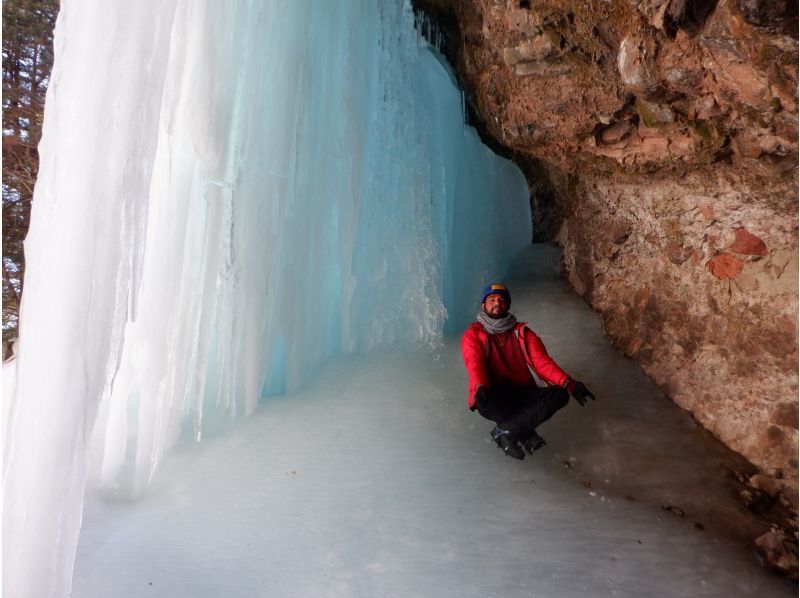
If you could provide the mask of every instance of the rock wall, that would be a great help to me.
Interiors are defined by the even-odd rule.
[[[416,4],[440,27],[443,51],[455,65],[476,125],[489,145],[520,163],[529,181],[536,240],[554,240],[564,247],[564,270],[571,285],[603,316],[610,338],[683,407],[723,441],[791,488],[796,501],[798,424],[797,58],[797,3],[771,0],[706,1],[702,0],[417,0]]]

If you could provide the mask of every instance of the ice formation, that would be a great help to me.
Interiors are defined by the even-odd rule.
[[[297,390],[330,356],[389,346],[436,346],[445,325],[460,327],[473,313],[476,292],[487,280],[502,277],[506,260],[531,238],[525,180],[512,164],[492,154],[463,122],[462,98],[445,66],[416,32],[410,6],[393,0],[309,1],[93,0],[63,3],[56,30],[56,60],[46,108],[40,175],[26,250],[28,262],[14,394],[4,397],[4,592],[16,596],[63,596],[69,589],[89,460],[100,484],[138,494],[145,488],[167,449],[183,436],[199,438],[207,422],[252,413],[260,397]]]

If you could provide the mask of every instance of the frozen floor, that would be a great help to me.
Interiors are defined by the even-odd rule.
[[[557,250],[539,245],[525,255],[512,286],[513,312],[531,323],[558,362],[599,396],[583,409],[573,402],[539,429],[549,445],[523,462],[504,457],[487,437],[492,424],[465,409],[466,376],[461,363],[457,339],[449,339],[437,360],[425,355],[385,355],[335,360],[301,394],[268,402],[255,416],[236,425],[231,432],[177,449],[166,462],[148,496],[135,503],[109,502],[92,492],[88,494],[73,586],[73,597],[488,597],[797,596],[797,585],[763,570],[745,544],[765,527],[732,498],[725,471],[741,463],[676,407],[631,363],[615,351],[603,335],[600,319],[557,278]],[[682,518],[660,508],[666,504],[682,508]]]

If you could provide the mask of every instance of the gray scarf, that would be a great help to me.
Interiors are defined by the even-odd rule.
[[[492,334],[498,334],[507,332],[513,329],[517,322],[516,316],[510,313],[503,318],[497,319],[492,318],[482,311],[477,314],[477,319],[483,326],[487,333]]]

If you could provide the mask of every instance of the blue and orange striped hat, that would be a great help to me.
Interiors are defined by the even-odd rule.
[[[495,284],[490,284],[485,287],[481,295],[481,299],[480,303],[482,304],[489,295],[494,294],[498,294],[504,297],[508,302],[510,306],[511,302],[511,298],[510,293],[508,289],[505,285],[497,283],[493,283]]]

